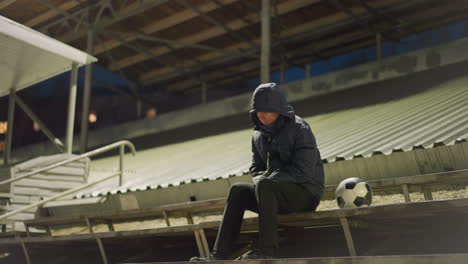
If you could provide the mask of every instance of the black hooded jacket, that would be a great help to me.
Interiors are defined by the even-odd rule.
[[[303,119],[295,114],[293,107],[287,103],[286,98],[284,94],[275,83],[268,83],[258,86],[252,95],[250,117],[254,125],[254,131],[252,139],[252,148],[253,156],[251,165],[249,170],[253,177],[261,175],[274,180],[292,182],[300,184],[320,199],[323,193],[324,179],[324,172],[322,163],[320,153],[317,147],[315,138],[308,123]],[[257,112],[276,112],[281,114],[274,123],[268,126],[264,126],[257,117]]]

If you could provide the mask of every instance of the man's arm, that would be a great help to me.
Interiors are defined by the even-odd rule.
[[[291,163],[287,165],[283,168],[277,171],[273,172],[269,178],[287,181],[298,182],[310,182],[311,177],[313,181],[313,176],[318,165],[321,161],[319,152],[316,146],[315,139],[309,126],[304,124],[297,132],[295,136],[295,144],[291,159]]]
[[[265,172],[266,168],[266,164],[265,163],[261,158],[254,144],[254,139],[252,136],[252,160],[249,170],[252,176],[253,177],[261,175]]]

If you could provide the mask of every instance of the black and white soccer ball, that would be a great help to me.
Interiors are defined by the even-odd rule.
[[[371,188],[369,184],[363,180],[359,178],[348,178],[342,181],[341,181],[336,190],[335,195],[337,203],[340,208],[349,208],[365,206],[370,206],[372,201],[372,192]]]

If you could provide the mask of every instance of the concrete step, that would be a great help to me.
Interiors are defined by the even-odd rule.
[[[81,165],[81,167],[72,167],[65,165],[50,170],[48,170],[43,174],[56,175],[63,175],[78,176],[83,177],[83,176],[86,172],[84,165]],[[35,168],[23,169],[17,172],[16,172],[15,176],[17,177],[30,172],[34,170],[42,168],[43,167],[39,167]]]
[[[15,195],[11,200],[11,204],[29,204],[41,201],[41,196],[29,195]]]
[[[71,182],[75,182],[84,183],[84,179],[83,175],[78,176],[70,175],[56,175],[52,174],[41,173],[30,177],[28,178],[33,179],[47,180],[52,182],[57,181]]]
[[[20,164],[17,164],[15,167],[21,170],[29,169],[34,168],[41,168],[67,159],[75,156],[77,155],[61,154],[55,154],[57,155],[44,156],[38,157],[24,162]],[[89,162],[89,159],[83,159],[85,160],[76,161],[67,164],[67,166],[71,166],[82,167]]]
[[[49,197],[58,194],[62,192],[50,190],[41,188],[31,187],[15,186],[14,190],[15,194],[15,196],[20,195],[30,196]]]
[[[4,206],[5,211],[9,212],[24,208],[28,204],[11,204],[7,206]],[[37,210],[37,208],[32,208],[25,211],[23,212],[28,213],[30,213],[34,214]]]
[[[84,184],[80,182],[58,181],[51,181],[39,179],[23,179],[14,183],[14,186],[30,187],[34,187],[52,190],[64,191],[70,189],[83,185]],[[13,189],[13,193],[15,192]]]

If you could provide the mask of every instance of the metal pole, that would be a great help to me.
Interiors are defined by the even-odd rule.
[[[16,93],[14,88],[13,87],[10,91],[9,101],[8,112],[7,128],[6,143],[6,148],[4,154],[4,163],[5,165],[9,164],[11,157],[12,140],[13,132],[14,114],[16,97]]]
[[[31,264],[31,262],[29,254],[25,244],[25,242],[21,242],[21,245],[23,250],[24,256],[25,254],[26,262],[27,264]]]
[[[65,150],[68,154],[72,154],[73,138],[74,121],[75,115],[76,96],[77,90],[77,82],[78,68],[78,64],[73,62],[72,67],[70,81],[70,87],[69,102],[68,115],[66,135],[66,145]]]
[[[311,71],[312,69],[310,68],[312,68],[310,63],[309,63],[305,65],[305,78],[307,79],[311,78],[312,73]]]
[[[88,120],[90,101],[91,94],[92,74],[92,64],[90,63],[85,66],[85,79],[83,95],[82,110],[82,114],[80,134],[80,152],[81,154],[86,152],[88,137]],[[92,55],[94,47],[94,32],[93,28],[89,28],[87,38],[87,53]]]
[[[282,83],[286,81],[286,63],[284,59],[281,63],[280,68],[280,82]]]
[[[120,170],[119,183],[119,187],[121,187],[123,183],[124,166],[123,162],[124,154],[124,145],[121,145],[119,149],[120,157],[120,164],[119,162]]]
[[[376,34],[376,56],[378,61],[380,62],[382,58],[382,36],[380,32]]]
[[[25,103],[17,94],[15,100],[18,105],[33,121],[37,123],[40,129],[54,144],[59,150],[59,151],[63,152],[64,148],[64,146],[62,142],[56,137],[53,134],[47,127],[39,118]]]
[[[261,17],[261,82],[266,83],[270,81],[270,64],[271,42],[271,27],[270,23],[271,17],[271,0],[262,0]]]
[[[202,84],[201,90],[202,98],[202,103],[205,104],[207,103],[207,85],[204,81]]]
[[[137,118],[140,118],[141,117],[142,107],[142,102],[139,98],[136,103],[136,106]]]

